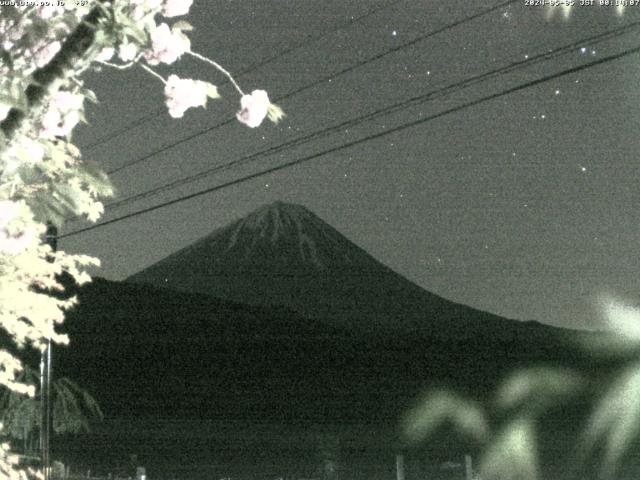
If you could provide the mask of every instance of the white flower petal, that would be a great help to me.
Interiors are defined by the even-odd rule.
[[[167,105],[170,115],[175,118],[181,118],[187,109],[194,107],[206,106],[209,90],[209,85],[205,82],[189,79],[182,79],[175,75],[170,75],[164,90],[165,96],[165,104]]]
[[[185,15],[189,13],[189,10],[194,0],[166,0],[164,5],[162,14],[166,17],[172,17]]]
[[[241,99],[241,110],[236,114],[237,120],[253,129],[259,126],[267,115],[270,103],[267,93],[263,90],[255,90],[250,94],[244,95]]]

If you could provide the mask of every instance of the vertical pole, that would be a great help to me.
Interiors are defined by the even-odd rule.
[[[45,426],[46,438],[45,449],[46,455],[45,472],[44,480],[49,480],[51,475],[51,469],[50,446],[52,421],[51,414],[51,394],[52,372],[52,346],[51,339],[48,339],[47,343],[46,382],[46,404],[45,402],[46,409],[45,413],[46,417],[46,422]]]
[[[51,423],[51,392],[52,370],[52,348],[51,339],[48,338],[44,349],[41,354],[41,431],[40,439],[41,455],[44,480],[50,480],[50,445]],[[57,251],[57,229],[52,223],[48,223],[46,233],[46,242],[51,248],[53,252]]]
[[[472,457],[469,455],[465,455],[465,480],[472,480],[473,478]]]
[[[404,456],[402,455],[396,455],[396,466],[397,480],[405,480],[405,469]]]
[[[39,447],[43,470],[44,469],[45,451],[45,432],[44,434],[46,420],[45,417],[45,392],[46,388],[45,373],[46,356],[46,347],[41,351],[40,368],[40,424]]]

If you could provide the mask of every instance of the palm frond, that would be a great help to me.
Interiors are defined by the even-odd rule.
[[[508,423],[501,431],[496,434],[482,458],[480,469],[480,477],[484,480],[535,480],[539,478],[538,463],[535,441],[535,431],[533,419],[526,416],[521,416]]]
[[[484,411],[479,404],[448,391],[437,391],[429,394],[414,408],[408,412],[404,420],[404,435],[411,441],[420,441],[432,434],[445,423],[449,422],[464,435],[468,435],[481,442],[488,434],[488,425]]]

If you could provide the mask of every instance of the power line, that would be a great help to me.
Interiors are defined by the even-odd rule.
[[[274,154],[286,149],[302,145],[320,137],[327,136],[339,130],[388,114],[407,108],[416,104],[423,103],[440,95],[445,95],[459,91],[486,80],[557,57],[573,50],[585,44],[593,45],[598,43],[624,34],[640,25],[640,20],[610,31],[579,40],[555,49],[547,51],[493,70],[450,84],[436,90],[422,94],[364,115],[340,123],[289,141],[217,166],[212,167],[197,173],[107,204],[106,208],[115,208],[159,193],[170,189],[196,181],[210,175],[250,161],[265,156]]]
[[[415,120],[398,126],[386,131],[373,134],[364,137],[338,146],[291,161],[202,190],[112,219],[59,236],[60,239],[69,237],[137,216],[204,195],[297,165],[307,162],[331,153],[335,152],[423,124],[436,119],[488,101],[568,75],[572,74],[640,52],[640,46],[638,46],[585,64],[567,69],[538,79],[532,80],[505,90],[476,99],[427,117]]]
[[[476,13],[415,38],[410,41],[375,55],[343,69],[290,92],[273,100],[278,102],[302,92],[352,71],[360,67],[403,49],[414,45],[429,38],[486,15],[506,6],[521,1],[519,0],[508,0],[480,12]],[[145,161],[176,146],[186,142],[231,123],[235,122],[235,116],[206,128],[193,134],[187,136],[175,142],[155,150],[132,161],[107,171],[108,174],[113,174]]]
[[[324,37],[329,36],[333,34],[357,24],[369,17],[383,10],[399,4],[406,0],[394,0],[390,2],[380,2],[379,6],[373,8],[367,12],[346,22],[342,25],[329,31],[325,31],[316,35],[311,35],[304,39],[302,43],[290,47],[278,53],[257,62],[247,67],[237,75],[242,76],[258,69],[272,62],[297,50],[302,49]],[[145,123],[146,123],[166,111],[164,107],[155,110],[144,116],[139,118],[116,130],[108,134],[92,143],[82,147],[83,150],[89,151]],[[222,86],[230,81],[225,77],[221,84]]]

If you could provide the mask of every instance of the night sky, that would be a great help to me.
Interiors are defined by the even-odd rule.
[[[509,94],[210,194],[60,240],[61,249],[97,255],[104,263],[99,275],[118,281],[265,203],[281,200],[303,204],[387,265],[424,288],[452,300],[512,318],[580,328],[605,328],[600,299],[606,294],[632,302],[640,301],[638,180],[640,140],[640,54],[636,53]],[[640,7],[629,7],[621,17],[613,7],[575,7],[568,20],[559,12],[549,18],[547,8],[527,6],[523,0],[368,62],[364,61],[500,3],[474,0],[336,1],[195,0],[190,17],[192,49],[223,64],[231,73],[242,72],[268,59],[273,60],[237,78],[246,92],[261,87],[276,99],[323,78],[327,79],[279,102],[289,116],[281,123],[252,130],[234,121],[190,139],[112,175],[121,199],[416,96],[640,20]],[[111,170],[233,117],[239,105],[238,95],[215,69],[186,56],[178,64],[157,71],[219,83],[222,98],[175,121],[163,110],[163,85],[140,68],[124,71],[107,70],[87,77],[102,103],[88,108],[89,125],[79,128],[74,141],[83,148],[84,156]],[[273,155],[262,157],[154,196],[107,211],[109,219],[417,120],[539,78],[640,45],[640,27],[605,41],[585,42],[561,56],[507,73],[452,93],[349,128]],[[63,234],[88,226],[80,222],[71,222]],[[326,78],[359,62],[364,64],[332,79]]]

